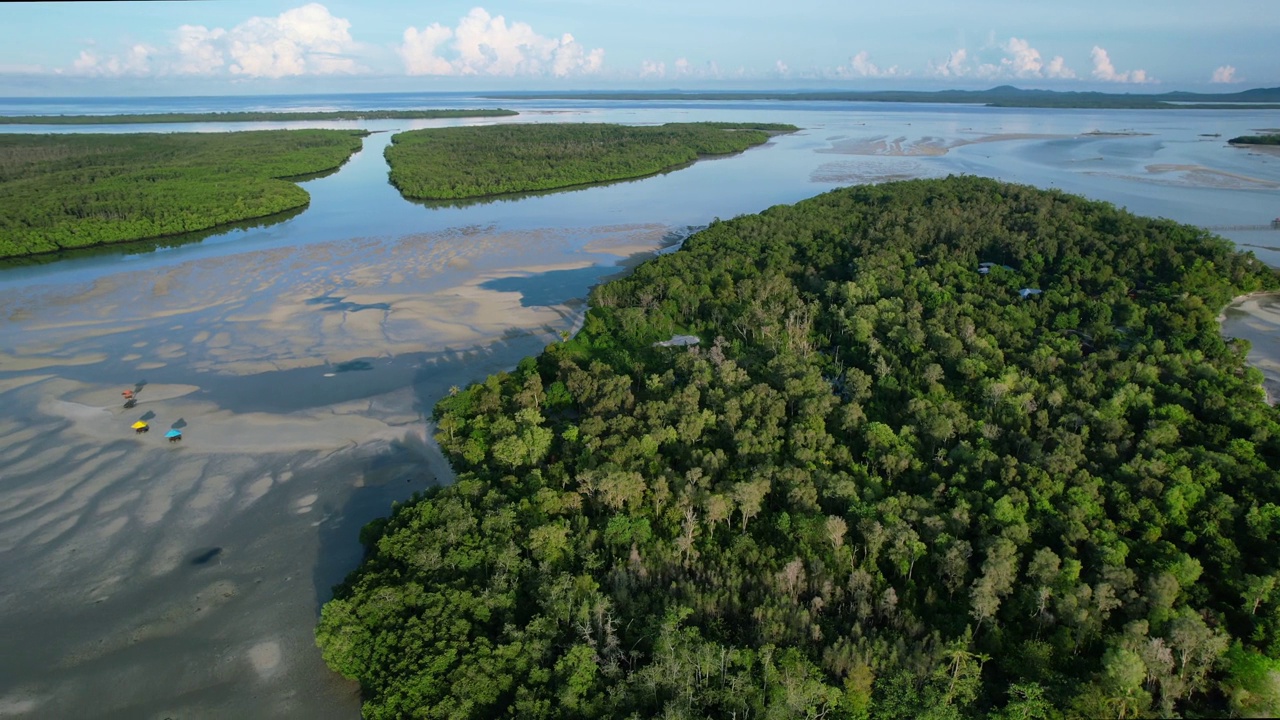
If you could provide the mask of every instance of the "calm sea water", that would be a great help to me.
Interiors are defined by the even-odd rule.
[[[357,689],[326,671],[310,639],[317,611],[334,584],[359,561],[358,527],[446,471],[427,436],[429,407],[450,388],[512,365],[578,323],[586,291],[633,253],[671,240],[707,222],[797,201],[846,184],[965,173],[1059,189],[1203,227],[1265,225],[1280,213],[1280,156],[1229,147],[1225,139],[1276,125],[1275,112],[1030,110],[869,103],[490,101],[460,94],[124,99],[0,99],[0,115],[510,106],[519,118],[477,120],[5,127],[4,132],[200,132],[285,127],[359,127],[373,130],[360,153],[336,173],[304,184],[313,199],[306,210],[274,224],[230,231],[164,249],[128,247],[0,268],[0,558],[0,637],[0,717],[358,717]],[[382,152],[394,130],[488,122],[661,122],[698,120],[788,122],[803,128],[754,150],[637,181],[458,206],[407,203],[387,182]],[[1280,266],[1280,232],[1242,230],[1223,233]],[[127,430],[145,411],[158,431],[181,425],[187,438],[176,447]],[[140,385],[142,404],[121,408],[120,389]]]

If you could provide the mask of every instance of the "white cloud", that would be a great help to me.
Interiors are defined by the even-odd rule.
[[[931,62],[927,65],[929,74],[939,77],[960,77],[971,76],[983,79],[1032,79],[1039,78],[1062,79],[1075,79],[1077,74],[1067,66],[1063,57],[1056,56],[1046,62],[1038,49],[1032,47],[1028,40],[1011,37],[1006,43],[998,44],[992,40],[982,51],[998,50],[1004,55],[997,59],[993,58],[991,62],[977,62],[964,47],[952,52],[946,61],[939,63]]]
[[[127,75],[140,76],[148,74],[151,69],[151,58],[155,52],[155,48],[144,44],[135,44],[120,55],[102,57],[91,50],[82,50],[77,59],[73,62],[72,69],[75,74],[94,76],[122,76]]]
[[[785,77],[789,75],[790,71],[789,66],[780,59],[775,62],[775,70],[779,76]]]
[[[1055,56],[1047,64],[1043,62],[1040,52],[1026,40],[1012,37],[1002,48],[1011,55],[1001,60],[1001,65],[1006,71],[1003,75],[1019,78],[1038,78],[1045,77],[1059,79],[1076,78],[1074,71],[1066,67],[1064,59],[1060,56]]]
[[[285,12],[275,18],[253,17],[227,33],[228,51],[232,59],[229,69],[233,74],[275,78],[294,75],[347,73],[356,72],[356,60],[345,55],[355,47],[349,32],[349,20],[333,17],[323,5],[312,3]]]
[[[931,60],[928,65],[928,72],[933,75],[943,77],[963,77],[969,70],[965,67],[968,54],[966,49],[960,48],[950,54],[947,60],[939,64],[935,64]]]
[[[1236,77],[1237,69],[1230,65],[1224,65],[1214,70],[1211,81],[1214,83],[1227,84],[1241,82],[1242,79]]]
[[[274,17],[252,17],[230,30],[185,24],[173,32],[171,43],[162,49],[139,43],[120,54],[101,56],[92,49],[82,51],[72,65],[72,73],[101,76],[140,75],[211,75],[224,72],[240,76],[273,78],[311,74],[353,73],[361,69],[352,56],[358,49],[349,32],[350,21],[332,16],[324,5],[311,3],[284,12]]]
[[[890,77],[910,74],[906,72],[900,72],[897,65],[882,69],[869,60],[869,53],[864,49],[851,58],[849,64],[836,68],[836,74],[840,76],[871,77]]]
[[[657,62],[646,60],[642,62],[640,76],[645,77],[663,78],[666,74],[666,67],[664,62],[659,61]]]
[[[691,63],[687,59],[682,57],[677,59],[674,64],[675,72],[677,77],[688,75],[692,73]]]
[[[410,75],[446,75],[454,73],[451,62],[437,55],[437,49],[453,36],[453,30],[434,23],[420,31],[412,27],[407,28],[404,33],[404,41],[398,51],[404,63],[406,72]]]
[[[1106,50],[1098,46],[1094,46],[1091,53],[1094,68],[1091,75],[1096,79],[1107,82],[1128,83],[1140,84],[1158,82],[1153,78],[1149,77],[1145,70],[1140,69],[1123,72],[1117,72]]]
[[[589,51],[567,32],[555,39],[539,35],[528,23],[514,22],[509,25],[503,15],[491,16],[484,8],[476,7],[460,20],[456,28],[451,29],[435,23],[419,31],[411,27],[404,32],[404,43],[397,49],[409,74],[517,76],[526,75],[551,75],[557,77],[595,73],[602,68],[604,51],[598,48]]]
[[[1073,79],[1077,77],[1076,73],[1065,65],[1064,59],[1060,56],[1055,56],[1045,67],[1045,73],[1049,78],[1069,79]]]
[[[174,44],[178,56],[173,69],[179,74],[189,74],[206,75],[215,73],[224,66],[225,62],[222,41],[227,32],[219,27],[211,30],[203,26],[182,25],[176,32]]]
[[[1039,51],[1029,45],[1029,41],[1012,37],[1002,48],[1012,56],[1001,61],[1015,77],[1040,77],[1043,65]]]

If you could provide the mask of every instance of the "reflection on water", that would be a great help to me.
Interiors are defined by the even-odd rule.
[[[0,634],[16,652],[0,653],[0,714],[28,717],[359,717],[357,689],[325,670],[310,636],[318,607],[359,558],[358,527],[415,491],[450,478],[424,421],[447,390],[513,365],[579,323],[587,288],[622,268],[618,262],[678,241],[690,227],[799,200],[847,183],[966,173],[1056,188],[1122,204],[1137,212],[1207,226],[1260,224],[1280,214],[1274,187],[1220,179],[1239,177],[1280,184],[1280,157],[1239,152],[1201,134],[1240,135],[1270,122],[1267,113],[1000,109],[848,103],[629,103],[514,101],[521,122],[656,122],[705,120],[789,122],[805,129],[741,154],[641,180],[483,203],[428,207],[405,201],[389,183],[383,155],[391,132],[375,133],[338,173],[304,182],[312,204],[291,217],[149,252],[123,246],[0,271],[0,533]],[[270,109],[359,109],[361,103],[400,108],[409,98],[121,100],[49,105],[43,112]],[[1260,365],[1280,356],[1270,305],[1259,304],[1250,316],[1228,313],[1227,333],[1252,339]],[[486,121],[390,121],[286,124],[394,130]],[[128,425],[145,412],[158,427],[183,427],[183,442],[170,444],[158,433],[135,436]],[[94,127],[92,132],[220,130],[224,125]],[[476,107],[466,96],[411,97],[416,106]],[[134,408],[121,408],[121,391],[135,386],[147,378]],[[1254,233],[1231,233],[1235,241],[1278,247]],[[1280,265],[1280,252],[1259,247],[1259,258]],[[1142,132],[1127,136],[1083,135],[1093,130]]]

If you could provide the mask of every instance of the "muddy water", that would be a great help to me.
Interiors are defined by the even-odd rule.
[[[806,129],[754,150],[641,181],[457,207],[409,204],[387,185],[382,152],[390,133],[370,135],[363,150],[336,174],[306,183],[312,206],[287,220],[157,252],[95,255],[0,271],[0,597],[0,717],[358,717],[357,689],[325,669],[311,638],[316,613],[334,583],[359,562],[358,528],[400,499],[450,476],[429,438],[429,407],[450,388],[512,366],[579,322],[586,290],[629,257],[652,251],[695,225],[796,200],[848,183],[967,172],[1067,190],[1201,226],[1253,224],[1275,216],[1280,159],[1224,147],[1201,133],[1244,134],[1264,119],[1247,114],[1041,111],[782,103],[663,104],[517,103],[523,121],[747,120],[796,123]],[[1228,312],[1227,333],[1251,338],[1264,371],[1280,354],[1273,344],[1275,308],[1260,302],[1246,317]],[[1243,231],[1231,236],[1276,265],[1280,234]],[[376,122],[369,129],[453,124]],[[137,388],[138,405],[123,408],[121,390]],[[129,426],[142,417],[152,430],[139,436]],[[184,431],[180,444],[162,438],[171,427]],[[135,127],[92,127],[95,132],[152,129]]]

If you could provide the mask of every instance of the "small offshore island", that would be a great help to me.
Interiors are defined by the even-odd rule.
[[[670,123],[659,126],[632,126],[613,124],[510,124],[417,130],[396,134],[384,154],[390,166],[390,180],[406,198],[420,200],[455,200],[534,191],[552,190],[597,183],[638,178],[681,167],[704,156],[729,155],[766,142],[771,134],[793,132],[799,129],[791,124],[697,123]]]
[[[457,473],[455,484],[430,490],[365,528],[366,559],[324,607],[316,638],[330,667],[362,684],[366,718],[617,717],[1011,718],[1272,715],[1280,711],[1280,556],[1280,415],[1263,401],[1260,372],[1244,365],[1245,343],[1220,338],[1215,316],[1234,296],[1280,287],[1276,272],[1201,229],[1132,215],[1108,204],[972,176],[848,188],[713,225],[626,277],[594,288],[584,327],[575,337],[442,400],[435,410],[439,441]],[[676,334],[701,338],[689,348],[659,346]]]

